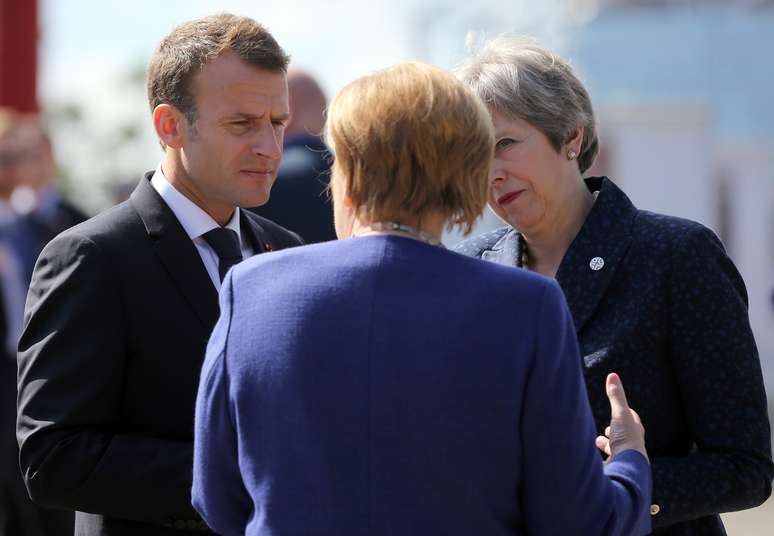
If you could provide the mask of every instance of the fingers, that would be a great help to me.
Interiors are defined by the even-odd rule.
[[[606,392],[610,402],[611,408],[611,413],[613,418],[620,417],[629,414],[630,410],[620,378],[617,373],[611,373],[607,376],[606,383]]]
[[[604,453],[609,457],[611,456],[611,451],[610,442],[608,438],[603,436],[597,436],[595,442],[598,449]]]

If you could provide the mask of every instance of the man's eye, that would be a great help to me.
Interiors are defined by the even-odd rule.
[[[250,130],[251,126],[250,122],[246,120],[239,120],[237,121],[232,121],[227,124],[228,129],[235,134],[242,134],[246,133]]]

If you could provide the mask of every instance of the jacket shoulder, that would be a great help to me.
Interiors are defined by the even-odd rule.
[[[69,242],[86,240],[96,243],[109,243],[114,240],[116,236],[121,236],[122,240],[128,238],[127,233],[143,232],[142,220],[129,202],[125,202],[107,209],[90,218],[67,229],[55,237],[51,242],[64,241]]]
[[[452,247],[451,250],[466,256],[479,258],[483,255],[484,251],[490,250],[507,234],[513,229],[509,226],[504,226],[485,233],[465,240]]]
[[[242,210],[242,212],[254,227],[259,228],[278,244],[283,248],[286,248],[305,244],[299,235],[288,229],[279,225],[272,221],[249,210]]]
[[[676,248],[681,249],[687,244],[715,243],[722,247],[721,241],[713,230],[701,223],[684,218],[642,210],[638,210],[634,224],[634,236],[637,241],[658,241],[667,246],[674,251]]]

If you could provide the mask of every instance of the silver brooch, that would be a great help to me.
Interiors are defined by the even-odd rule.
[[[597,256],[592,259],[591,260],[589,264],[590,268],[594,271],[598,271],[602,269],[604,266],[604,259],[600,257]]]

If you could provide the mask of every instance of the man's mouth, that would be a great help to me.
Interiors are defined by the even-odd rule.
[[[243,169],[239,172],[246,174],[257,177],[268,177],[273,175],[275,171],[268,169]]]

